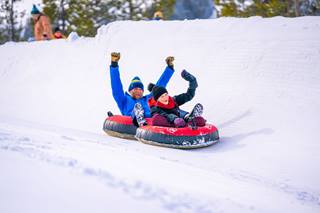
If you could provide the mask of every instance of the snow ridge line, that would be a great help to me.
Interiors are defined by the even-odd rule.
[[[278,182],[271,179],[267,179],[267,178],[250,173],[246,171],[238,170],[227,170],[215,169],[214,172],[203,169],[196,166],[190,163],[186,163],[182,161],[171,159],[167,157],[160,157],[162,160],[171,162],[172,163],[181,164],[195,169],[200,170],[204,173],[210,174],[217,173],[224,176],[229,177],[235,180],[251,184],[254,184],[258,186],[263,186],[267,188],[271,188],[278,191],[285,193],[293,197],[298,201],[304,204],[309,204],[313,205],[320,206],[320,194],[313,192],[308,192],[307,190],[301,189],[283,182]],[[90,143],[99,143],[98,141],[88,140],[82,140]],[[157,158],[159,157],[153,156],[148,156],[153,158]],[[72,139],[75,140],[77,139]]]
[[[308,204],[318,206],[320,206],[320,193],[310,192],[306,190],[300,189],[283,182],[277,182],[267,178],[250,173],[246,171],[236,170],[222,170],[218,168],[214,169],[214,172],[206,170],[202,168],[197,167],[190,163],[185,163],[181,161],[170,159],[166,157],[162,157],[161,159],[175,163],[182,164],[201,171],[208,174],[218,173],[223,176],[231,178],[237,181],[240,181],[246,183],[253,184],[259,186],[263,186],[267,188],[271,188],[278,191],[285,193],[295,198],[295,199],[303,204]]]
[[[63,157],[58,154],[49,154],[53,150],[49,145],[53,144],[57,145],[57,143],[52,143],[51,141],[35,140],[25,136],[19,137],[17,131],[13,134],[5,133],[9,130],[0,130],[0,149],[12,151],[16,151],[29,157],[59,166],[66,167],[72,169],[77,170],[79,174],[83,174],[95,177],[106,184],[108,186],[118,188],[127,193],[134,198],[138,199],[159,200],[164,208],[177,209],[178,213],[180,208],[186,208],[187,205],[188,209],[195,212],[203,212],[195,209],[206,209],[200,205],[194,206],[195,205],[190,206],[188,202],[195,203],[199,202],[187,196],[169,194],[166,190],[154,188],[150,185],[137,181],[133,183],[123,180],[118,180],[108,172],[99,168],[94,168],[83,165],[75,159],[68,157]],[[283,192],[293,197],[298,201],[304,204],[308,204],[320,206],[320,196],[319,194],[300,189],[281,182],[277,182],[243,171],[238,171],[228,170],[224,171],[215,170],[215,172],[208,171],[204,169],[196,167],[191,164],[173,160],[163,157],[162,160],[169,161],[172,163],[178,163],[199,170],[209,175],[212,173],[218,173],[224,176],[229,177],[235,180],[247,183],[274,189],[275,190]],[[69,144],[70,140],[79,142],[92,143],[101,145],[100,141],[94,141],[86,139],[83,137],[75,139],[73,136],[65,136],[65,134],[59,138],[64,141],[59,145]],[[218,206],[215,206],[215,212],[217,212]],[[208,207],[210,205],[204,204],[201,205]],[[251,209],[250,205],[244,208]],[[205,212],[213,212],[210,210],[206,210]],[[190,200],[187,202],[181,202],[186,200]],[[178,201],[181,196],[180,202]],[[183,210],[185,213],[186,209]]]
[[[271,179],[267,179],[267,178],[250,173],[246,171],[238,170],[227,170],[215,169],[214,172],[203,169],[193,165],[191,163],[187,163],[167,158],[168,157],[161,157],[162,160],[169,161],[173,163],[181,164],[198,170],[202,170],[202,172],[210,175],[210,173],[218,173],[224,176],[229,177],[235,180],[247,183],[254,184],[258,186],[263,186],[267,188],[271,188],[278,191],[285,193],[293,197],[298,201],[304,204],[309,204],[317,206],[320,206],[320,194],[313,192],[308,192],[308,191],[288,184],[283,182],[278,182]],[[99,143],[101,142],[85,139],[81,139],[85,142],[94,143]],[[158,157],[152,156],[148,156],[151,157],[156,158]],[[70,138],[66,136],[62,137]],[[72,140],[77,140],[76,138]]]
[[[320,206],[320,194],[318,194],[299,189],[293,186],[291,186],[286,183],[273,181],[260,176],[254,175],[244,171],[230,171],[226,172],[226,174],[233,177],[233,178],[243,182],[247,182],[254,183],[257,185],[263,185],[263,186],[272,188],[276,190],[278,190],[293,196],[299,201],[305,204],[307,203]]]
[[[210,204],[203,201],[197,200],[185,194],[178,194],[170,193],[166,190],[149,185],[140,181],[131,182],[117,178],[107,171],[98,168],[94,168],[84,165],[76,159],[60,156],[55,153],[50,153],[53,150],[48,142],[34,140],[26,136],[21,137],[4,132],[0,129],[0,149],[10,151],[17,152],[29,158],[35,159],[61,167],[72,169],[81,175],[86,175],[97,179],[109,187],[117,188],[125,192],[134,199],[140,200],[140,199],[153,201],[155,200],[159,202],[163,208],[170,210],[170,211],[179,213],[182,212],[211,213],[222,212],[217,205],[219,201],[214,203],[210,202]]]

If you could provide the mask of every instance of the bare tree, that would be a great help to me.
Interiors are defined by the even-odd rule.
[[[300,7],[299,2],[300,4],[299,0],[294,0],[295,15],[298,17],[299,15],[300,17],[300,8],[299,10]]]
[[[62,23],[61,26],[62,24],[62,32],[65,32],[66,28],[66,21],[65,6],[65,0],[61,0],[60,3],[60,12],[59,16],[60,14],[60,19]]]
[[[17,41],[19,38],[18,34],[21,29],[20,30],[17,26],[17,18],[18,16],[17,11],[14,10],[14,4],[20,0],[1,0],[1,13],[2,13],[4,17],[3,20],[4,24],[6,31],[4,37],[6,37],[6,40],[11,41]]]

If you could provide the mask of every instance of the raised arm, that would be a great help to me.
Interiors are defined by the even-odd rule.
[[[191,74],[185,70],[184,69],[181,73],[182,78],[183,78],[189,82],[189,86],[187,92],[173,97],[175,100],[178,106],[182,105],[187,102],[191,100],[192,100],[195,95],[196,88],[198,87],[197,81],[195,77]]]
[[[156,84],[158,86],[166,87],[169,81],[170,80],[174,73],[174,64],[173,66],[174,57],[170,56],[169,55],[166,59],[167,66],[162,74]],[[152,94],[151,93],[147,95],[148,100],[151,96],[152,98]]]
[[[125,104],[125,99],[126,101],[125,95],[120,77],[118,62],[120,58],[120,53],[116,53],[115,52],[111,53],[111,58],[110,73],[112,92],[112,94],[121,112],[122,112],[123,109]]]
[[[173,66],[174,57],[172,56],[168,56],[166,59],[167,66],[162,74],[156,84],[158,86],[166,87],[169,81],[173,75],[174,71],[174,64]]]

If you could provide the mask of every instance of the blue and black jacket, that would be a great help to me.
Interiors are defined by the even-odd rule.
[[[128,92],[124,92],[122,83],[120,77],[119,67],[117,63],[112,63],[110,66],[110,74],[111,80],[112,94],[122,114],[122,115],[131,116],[133,117],[132,113],[133,111],[134,105],[139,102],[142,106],[144,110],[144,116],[147,117],[151,117],[151,113],[150,109],[148,105],[148,100],[152,97],[151,93],[142,97],[142,98],[138,99],[134,99]],[[174,72],[174,71],[173,67],[167,66],[162,74],[156,84],[158,86],[166,87]]]

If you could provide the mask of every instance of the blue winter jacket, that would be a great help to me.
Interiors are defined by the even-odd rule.
[[[111,81],[112,93],[115,100],[123,116],[124,115],[129,116],[133,116],[132,113],[134,106],[139,101],[144,109],[144,113],[145,117],[151,117],[151,113],[150,109],[148,105],[148,101],[149,99],[152,95],[151,93],[142,97],[142,98],[138,99],[134,99],[128,92],[124,92],[122,83],[120,77],[119,66],[113,67],[115,66],[110,66],[110,73]],[[161,86],[166,87],[167,84],[171,78],[174,72],[174,70],[168,66],[167,66],[159,79],[156,84],[157,86]]]

